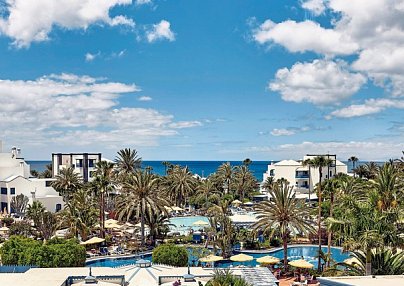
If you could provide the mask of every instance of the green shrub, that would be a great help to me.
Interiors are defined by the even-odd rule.
[[[188,253],[185,247],[178,246],[171,244],[163,244],[154,249],[152,255],[152,261],[153,263],[164,264],[173,266],[178,267],[183,267],[188,265]]]
[[[77,239],[71,239],[67,240],[63,239],[57,239],[57,238],[49,240],[46,244],[32,239],[19,236],[12,236],[9,240],[5,242],[0,250],[1,260],[4,265],[33,265],[46,268],[49,267],[77,267],[84,266],[86,255],[85,249],[83,246],[79,245]]]

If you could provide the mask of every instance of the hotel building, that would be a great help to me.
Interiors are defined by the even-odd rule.
[[[59,174],[62,169],[70,167],[73,167],[75,171],[81,176],[84,182],[88,182],[92,180],[93,175],[97,162],[101,161],[101,153],[52,153],[52,163],[53,177]]]
[[[2,147],[2,143],[0,140],[0,205],[1,211],[13,212],[11,205],[12,198],[19,194],[23,194],[29,198],[29,205],[34,200],[40,201],[49,211],[54,212],[61,210],[63,203],[63,199],[54,189],[51,184],[54,179],[41,179],[32,177],[30,173],[30,167],[21,155],[21,151],[19,148],[13,147],[10,152],[3,152]]]
[[[323,167],[322,174],[322,181],[326,179],[334,177],[336,174],[341,173],[348,174],[347,165],[338,160],[336,155],[324,154],[326,155],[313,155],[309,154],[304,156],[302,160],[283,160],[279,162],[268,165],[268,169],[263,175],[263,183],[269,177],[273,177],[274,180],[285,179],[293,186],[297,196],[305,197],[306,194],[313,193],[315,185],[318,183],[320,178],[318,169],[308,166],[304,166],[303,162],[308,159],[312,159],[319,156],[323,156],[331,160],[332,162],[329,166]]]

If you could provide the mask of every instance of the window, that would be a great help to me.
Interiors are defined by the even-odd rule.
[[[51,187],[52,183],[52,181],[45,181],[45,186],[47,187]]]
[[[76,159],[76,167],[83,167],[83,159]]]
[[[11,195],[15,195],[15,188],[10,188],[10,193]]]
[[[89,161],[89,167],[94,167],[95,165],[95,159],[89,159],[88,163]]]
[[[56,204],[56,212],[62,211],[61,210],[62,206],[60,205],[62,204]]]
[[[2,187],[0,192],[2,193],[0,194],[7,195],[7,188]]]
[[[8,206],[6,202],[2,202],[1,205],[1,209],[2,211],[7,210],[8,212]]]
[[[270,170],[270,176],[274,176],[275,174],[274,175],[274,170],[272,170],[274,169]]]

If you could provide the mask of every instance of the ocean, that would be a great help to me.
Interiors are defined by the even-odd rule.
[[[188,166],[191,172],[200,176],[205,177],[215,172],[219,166],[223,163],[228,162],[233,166],[241,165],[243,161],[168,161],[172,164],[184,166]],[[249,166],[251,171],[257,179],[257,180],[261,182],[263,177],[263,173],[267,170],[267,166],[272,162],[270,161],[253,161]],[[151,167],[153,173],[161,175],[165,175],[165,168],[161,161],[142,161],[142,168]],[[36,170],[41,173],[46,168],[46,164],[50,164],[51,161],[26,161],[31,166],[31,170]]]

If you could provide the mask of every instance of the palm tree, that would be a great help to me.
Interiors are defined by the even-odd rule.
[[[165,192],[170,199],[178,206],[182,206],[186,204],[187,198],[191,196],[196,188],[197,182],[193,175],[189,170],[188,167],[175,166],[173,170],[164,178],[164,183]]]
[[[233,179],[234,166],[233,168],[230,163],[231,162],[226,162],[228,163],[224,163],[218,167],[217,173],[218,177],[223,183],[223,184],[225,187],[225,193],[230,193],[231,191],[231,187]]]
[[[377,208],[381,211],[386,211],[393,208],[397,207],[398,205],[400,194],[400,192],[402,196],[403,190],[400,186],[399,178],[399,174],[397,170],[392,163],[385,163],[379,170],[378,175],[375,180],[373,197],[376,202]]]
[[[69,167],[61,170],[59,175],[58,175],[54,178],[57,180],[52,183],[52,187],[54,187],[64,199],[66,203],[78,189],[81,188],[82,184],[82,180],[81,176],[77,173],[75,171],[73,167]]]
[[[247,157],[244,161],[243,159],[243,165],[248,166],[251,164],[252,164],[252,160],[248,158]]]
[[[269,176],[269,178],[268,176],[264,182],[263,182],[262,186],[265,190],[269,192],[269,191],[273,189],[275,182],[274,178],[273,176]]]
[[[109,193],[113,190],[114,186],[113,181],[113,172],[114,164],[110,162],[104,161],[99,161],[96,165],[95,176],[91,184],[95,187],[100,198],[100,233],[102,238],[106,237],[105,236],[105,195]]]
[[[51,178],[53,177],[53,173],[52,164],[46,164],[46,166],[44,167],[46,167],[44,171],[39,174],[39,177],[42,178]]]
[[[367,171],[367,176],[366,178],[370,180],[371,179],[375,179],[377,175],[379,170],[379,166],[374,162],[370,162],[365,164],[365,168]]]
[[[140,215],[141,223],[141,242],[143,247],[145,243],[145,237],[144,233],[145,227],[145,217],[146,209],[148,208],[153,211],[165,212],[164,206],[169,204],[167,200],[159,193],[159,186],[160,180],[158,176],[137,169],[133,174],[128,175],[122,183],[122,194],[118,196],[116,208],[119,219],[126,218],[127,221],[134,216],[139,217]]]
[[[118,153],[117,157],[115,158],[115,162],[117,169],[118,174],[120,175],[124,175],[129,174],[134,172],[141,167],[142,159],[140,156],[139,158],[136,150],[132,150],[129,148],[124,148],[126,149],[121,149]]]
[[[90,231],[95,225],[97,221],[97,214],[96,201],[94,197],[90,195],[90,192],[85,189],[81,188],[75,192],[70,200],[67,202],[63,211],[59,213],[62,223],[63,221],[66,225],[64,226],[69,228],[71,233],[76,237],[80,234],[82,240],[86,240],[88,235]]]
[[[202,182],[198,185],[197,189],[196,196],[199,197],[204,201],[203,206],[206,208],[208,208],[210,204],[210,202],[209,198],[213,198],[215,196],[219,195],[219,192],[216,187],[210,179],[208,178],[209,179],[202,180]]]
[[[271,197],[271,201],[264,201],[258,204],[256,208],[258,221],[252,226],[256,231],[261,230],[265,233],[269,233],[270,237],[274,235],[276,231],[279,231],[283,241],[283,251],[285,268],[287,268],[287,239],[292,231],[297,231],[304,234],[313,232],[312,222],[308,219],[309,215],[308,209],[304,207],[304,205],[295,198],[295,192],[293,191],[293,187],[290,187],[286,184],[276,184],[273,189],[269,191]]]
[[[244,200],[245,194],[254,191],[257,186],[257,181],[250,171],[247,165],[241,165],[241,166],[237,166],[235,169],[235,174],[233,183],[234,187],[241,199],[242,200]]]
[[[356,166],[356,162],[358,162],[358,158],[354,156],[350,156],[352,157],[348,158],[348,161],[352,163],[352,170],[354,170]],[[355,176],[355,173],[354,174]]]
[[[27,205],[29,201],[29,198],[23,194],[20,194],[13,197],[10,204],[11,208],[17,215],[22,216],[25,212]]]
[[[171,163],[167,161],[163,161],[162,164],[163,166],[164,164],[165,171],[165,175],[167,175],[167,172],[168,168],[171,164]]]
[[[324,156],[317,156],[313,158],[303,161],[303,166],[307,165],[313,168],[318,168],[319,172],[318,194],[318,219],[317,223],[318,227],[318,243],[319,253],[321,250],[322,243],[321,226],[321,209],[322,195],[322,191],[321,189],[323,168],[328,166],[332,164],[332,160]],[[319,254],[318,261],[318,268],[320,271],[321,267],[321,258]]]
[[[37,227],[39,225],[40,221],[42,215],[46,210],[42,203],[38,201],[33,201],[32,204],[29,204],[27,210],[27,217],[33,221],[34,222],[34,226]]]
[[[164,214],[158,211],[153,210],[148,208],[145,214],[145,224],[149,227],[150,235],[152,241],[152,245],[155,245],[156,238],[160,236],[165,236],[169,231],[169,227],[174,225],[170,223],[168,217]]]
[[[371,268],[373,269],[371,275],[401,275],[404,271],[404,252],[395,252],[391,249],[387,248],[374,248],[371,252]],[[344,274],[359,276],[368,275],[366,270],[367,256],[363,251],[353,251],[350,255],[352,259],[352,263],[341,262],[343,263],[337,263],[335,269],[339,266],[343,266],[344,270]]]

